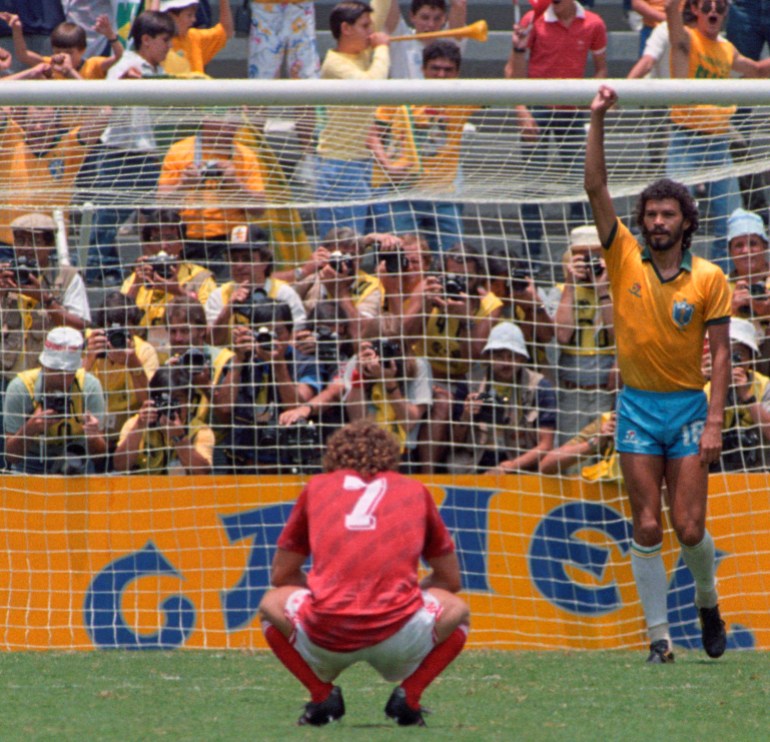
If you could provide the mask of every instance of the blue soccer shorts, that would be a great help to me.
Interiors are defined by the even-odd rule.
[[[688,390],[676,392],[652,392],[625,386],[618,395],[617,410],[616,450],[620,452],[660,456],[670,459],[699,454],[700,441],[707,414],[707,398],[702,390]]]

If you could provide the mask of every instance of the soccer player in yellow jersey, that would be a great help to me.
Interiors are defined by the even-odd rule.
[[[662,558],[662,483],[666,483],[671,522],[682,549],[682,556],[695,580],[695,601],[701,624],[703,646],[710,658],[722,656],[728,639],[719,612],[715,580],[715,546],[705,524],[709,464],[720,457],[726,394],[731,375],[729,333],[730,294],[726,278],[717,266],[690,253],[691,236],[698,228],[698,211],[686,187],[665,178],[650,185],[640,194],[636,219],[647,244],[643,249],[617,217],[608,187],[604,151],[604,121],[607,110],[618,100],[614,90],[602,85],[591,105],[591,120],[585,159],[585,185],[604,252],[610,281],[619,366],[624,386],[618,399],[616,444],[634,519],[631,563],[651,642],[648,663],[673,662],[666,604],[667,578]],[[711,396],[707,402],[700,359],[706,333],[712,353]]]

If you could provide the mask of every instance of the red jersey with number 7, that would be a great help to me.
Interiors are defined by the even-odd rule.
[[[300,495],[278,540],[278,546],[286,550],[312,556],[313,562],[307,579],[312,598],[304,602],[298,617],[312,642],[322,647],[337,652],[354,651],[381,642],[397,632],[423,605],[418,579],[419,557],[428,560],[454,552],[454,544],[429,492],[421,483],[391,471],[381,473],[366,482],[353,470],[342,470],[312,477]]]

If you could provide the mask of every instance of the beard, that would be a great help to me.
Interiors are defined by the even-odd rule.
[[[657,231],[653,230],[651,231],[643,227],[642,232],[647,245],[652,251],[662,252],[666,251],[674,247],[683,237],[683,229],[681,226],[670,231],[666,230]]]

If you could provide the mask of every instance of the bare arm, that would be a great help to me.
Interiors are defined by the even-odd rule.
[[[452,29],[459,28],[467,24],[467,0],[452,0],[448,15],[447,26]]]
[[[448,554],[428,560],[431,572],[421,580],[420,587],[423,591],[431,588],[438,588],[446,590],[449,592],[456,593],[461,589],[461,579],[459,561],[455,551]]]
[[[537,445],[515,458],[501,462],[499,466],[491,471],[512,472],[526,470],[537,470],[541,459],[553,448],[555,437],[555,430],[550,428],[539,429]]]
[[[609,86],[602,85],[592,103],[589,132],[587,137],[585,161],[584,186],[590,202],[596,227],[602,244],[606,244],[616,224],[617,216],[609,191],[604,149],[604,123],[606,112],[617,100],[617,95]]]
[[[668,26],[671,60],[671,78],[688,78],[689,74],[690,37],[688,30],[684,25],[679,0],[666,0],[666,17]]]
[[[234,24],[230,2],[230,0],[220,0],[219,5],[219,23],[223,26],[228,40],[234,37],[235,31]]]
[[[634,65],[628,74],[626,79],[639,79],[645,77],[653,68],[655,61],[653,57],[649,55],[642,55],[638,61]]]
[[[274,587],[291,586],[304,587],[307,582],[306,575],[302,570],[302,566],[307,558],[305,555],[283,549],[279,547],[276,551],[271,568],[271,583]]]
[[[607,58],[606,51],[593,54],[594,70],[594,79],[606,79],[608,75]]]
[[[729,323],[725,322],[721,324],[711,325],[707,328],[712,365],[711,378],[711,389],[705,426],[701,437],[700,450],[700,458],[702,463],[707,464],[717,460],[721,454],[722,444],[722,438],[721,433],[724,420],[724,411],[728,388],[732,378],[731,365],[729,331]]]
[[[732,70],[748,78],[765,78],[770,76],[770,57],[758,62],[737,53],[736,54],[733,61]]]

